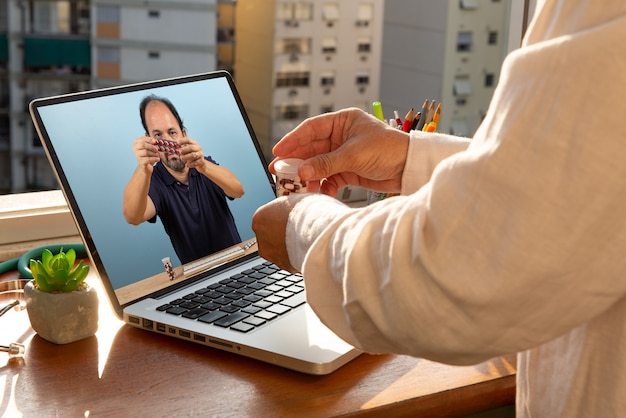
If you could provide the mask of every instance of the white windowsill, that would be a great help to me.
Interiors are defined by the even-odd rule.
[[[39,241],[80,242],[79,234],[62,192],[59,190],[5,195],[0,196],[0,261],[12,258],[21,254]]]

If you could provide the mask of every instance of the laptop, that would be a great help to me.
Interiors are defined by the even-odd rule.
[[[329,374],[359,355],[359,351],[342,340],[323,325],[306,302],[304,285],[301,275],[291,275],[258,256],[251,220],[256,208],[275,198],[275,185],[231,76],[225,71],[211,72],[38,99],[31,102],[29,108],[35,127],[60,184],[86,248],[117,315],[130,326],[245,356],[300,372],[316,375]],[[134,139],[146,134],[140,120],[139,105],[143,98],[151,94],[169,99],[183,120],[187,132],[218,165],[228,168],[240,181],[246,191],[241,198],[226,200],[241,241],[183,264],[177,256],[170,239],[159,219],[154,223],[129,224],[122,215],[123,192],[138,163],[132,148]]]

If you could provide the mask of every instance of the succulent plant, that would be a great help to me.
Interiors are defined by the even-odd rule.
[[[41,255],[41,260],[31,259],[29,265],[31,271],[36,285],[39,290],[50,293],[55,292],[71,292],[79,289],[89,272],[89,266],[85,266],[83,259],[75,266],[76,254],[75,249],[70,249],[65,253],[62,247],[57,255],[53,255],[49,249],[44,249]]]

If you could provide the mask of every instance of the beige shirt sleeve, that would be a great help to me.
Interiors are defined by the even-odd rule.
[[[286,232],[290,258],[305,274],[308,301],[322,321],[348,342],[367,351],[404,353],[454,364],[475,363],[504,353],[517,352],[549,341],[606,310],[626,294],[626,256],[626,138],[626,65],[623,54],[613,53],[626,40],[626,18],[600,19],[594,10],[593,21],[574,26],[561,22],[544,21],[546,37],[529,36],[533,41],[507,57],[490,109],[467,149],[456,153],[445,137],[413,136],[402,191],[412,194],[391,198],[361,209],[350,209],[328,197],[313,195],[302,200],[292,212]],[[612,83],[597,83],[599,77]]]

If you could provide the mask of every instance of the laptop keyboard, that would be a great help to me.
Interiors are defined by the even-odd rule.
[[[280,316],[305,303],[304,281],[301,274],[292,274],[269,262],[265,262],[249,269],[165,304],[158,307],[157,310],[191,319],[242,332],[248,332]]]

